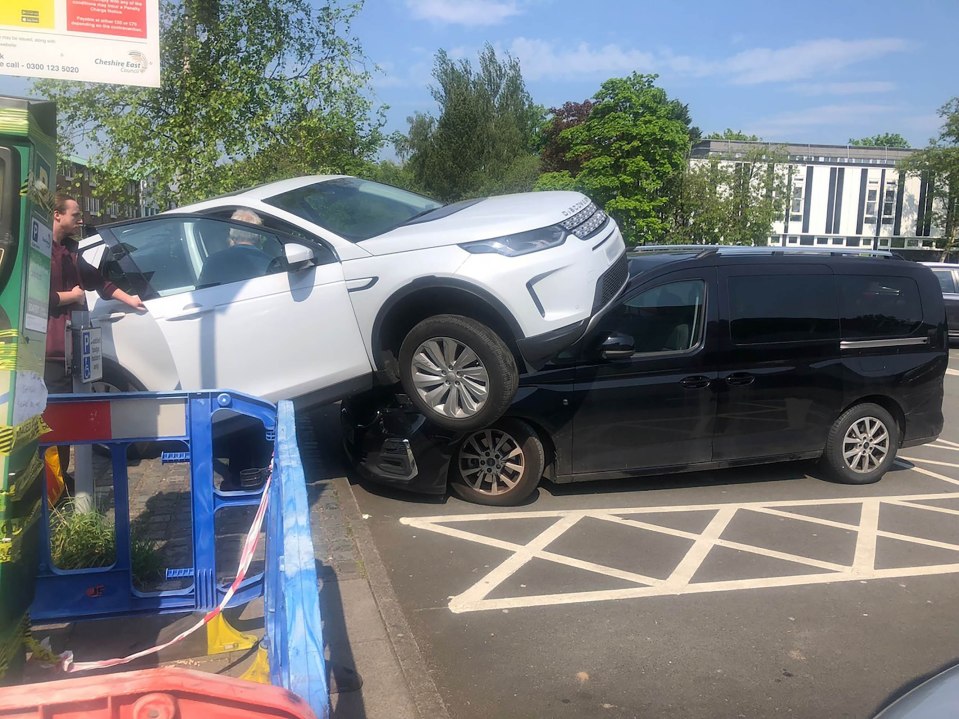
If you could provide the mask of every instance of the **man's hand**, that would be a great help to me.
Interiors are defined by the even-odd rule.
[[[59,304],[61,306],[82,303],[85,298],[85,291],[78,285],[68,291],[64,292],[58,292]]]
[[[120,301],[132,308],[139,311],[146,310],[146,307],[138,295],[132,295],[128,294],[122,290],[117,289],[112,296],[111,299]]]

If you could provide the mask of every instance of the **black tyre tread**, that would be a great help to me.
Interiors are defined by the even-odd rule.
[[[526,500],[537,487],[544,474],[546,460],[544,444],[535,429],[524,421],[512,418],[507,418],[493,424],[489,427],[501,429],[512,435],[523,449],[526,461],[526,472],[514,488],[508,492],[496,495],[485,494],[477,491],[464,482],[460,477],[458,469],[458,449],[450,465],[450,486],[453,492],[462,499],[473,503],[491,506],[514,506]],[[464,437],[462,444],[469,437]]]
[[[400,350],[399,362],[401,383],[406,393],[417,409],[425,415],[430,422],[442,428],[457,431],[469,431],[489,426],[503,415],[510,405],[518,387],[519,373],[514,356],[500,336],[478,320],[458,315],[436,315],[419,322],[405,337]],[[460,419],[445,417],[434,413],[417,395],[410,371],[412,356],[417,347],[428,338],[446,336],[464,342],[480,357],[490,375],[490,391],[484,407],[473,417]],[[499,387],[493,376],[506,377],[505,385]]]
[[[885,408],[873,403],[861,403],[848,408],[834,423],[828,433],[822,459],[825,468],[832,477],[841,483],[859,485],[870,484],[879,481],[893,463],[899,446],[899,426],[895,419]],[[854,473],[846,467],[842,455],[842,439],[852,422],[866,415],[874,416],[885,424],[890,437],[890,450],[882,465],[869,474]]]

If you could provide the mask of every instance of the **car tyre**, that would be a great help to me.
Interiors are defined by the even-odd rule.
[[[542,477],[545,466],[545,453],[543,444],[535,430],[525,422],[514,419],[504,419],[490,427],[471,432],[459,444],[450,469],[450,481],[453,492],[463,499],[474,503],[496,506],[510,506],[519,504],[531,495]]]
[[[515,359],[503,339],[478,320],[457,315],[438,315],[426,319],[415,325],[405,338],[400,348],[399,359],[401,383],[411,402],[434,426],[453,431],[469,431],[488,426],[501,417],[511,403],[518,386],[518,371]]]
[[[91,383],[90,390],[94,393],[120,393],[146,391],[143,386],[120,368],[104,363],[103,368],[103,374],[101,379]],[[159,442],[143,442],[129,443],[127,450],[127,459],[148,459],[158,457],[163,449]],[[109,449],[104,445],[94,445],[94,451],[104,456],[109,456]]]
[[[823,460],[828,471],[837,481],[848,484],[867,484],[877,482],[893,464],[899,444],[899,427],[892,415],[878,404],[863,403],[846,410],[835,422],[829,432],[823,456]]]

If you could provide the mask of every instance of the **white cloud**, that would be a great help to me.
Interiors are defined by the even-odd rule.
[[[653,72],[656,62],[654,56],[644,51],[624,49],[614,43],[594,48],[584,41],[575,46],[564,46],[558,50],[553,44],[545,41],[520,37],[513,40],[508,51],[520,61],[524,78],[530,80],[600,76],[612,74],[624,74],[634,71]]]
[[[515,0],[406,0],[406,4],[415,18],[448,24],[471,26],[486,26],[499,24],[508,18],[521,13]]]
[[[784,141],[799,135],[805,131],[819,127],[848,128],[842,132],[855,132],[856,128],[862,128],[865,119],[872,120],[877,117],[887,116],[894,117],[898,109],[894,106],[881,104],[851,103],[819,106],[778,114],[757,120],[754,125],[744,128],[744,132],[757,135],[769,141]]]
[[[856,94],[892,91],[894,85],[878,81],[855,84],[846,82],[825,83],[818,82],[823,76],[840,71],[851,65],[906,49],[905,41],[894,38],[855,40],[824,39],[808,41],[777,49],[755,48],[739,52],[729,57],[715,60],[685,55],[677,55],[667,50],[649,51],[612,44],[593,46],[586,42],[560,44],[538,39],[518,37],[509,44],[510,53],[519,58],[526,80],[566,79],[628,73],[633,71],[667,73],[683,77],[716,77],[737,84],[794,83],[796,91],[811,95],[826,94]]]
[[[863,81],[855,82],[807,83],[793,85],[790,89],[798,93],[809,96],[826,95],[878,94],[892,92],[896,87],[894,83],[883,81]]]
[[[862,40],[821,39],[804,42],[780,49],[756,48],[742,52],[718,63],[707,63],[703,69],[703,74],[727,73],[735,84],[753,84],[804,80],[839,70],[847,66],[906,49],[906,41],[895,38],[878,38]]]

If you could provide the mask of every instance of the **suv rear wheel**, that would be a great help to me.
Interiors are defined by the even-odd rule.
[[[518,387],[518,371],[515,359],[503,340],[492,330],[477,320],[457,315],[438,315],[423,320],[408,333],[401,346],[399,356],[400,381],[411,401],[428,420],[441,428],[456,431],[467,431],[490,425],[506,411]]]
[[[899,444],[899,429],[897,423],[887,410],[876,404],[864,403],[850,408],[839,417],[830,430],[823,455],[823,459],[829,471],[838,481],[849,484],[866,484],[878,481],[888,470],[894,461]]]
[[[460,444],[450,469],[452,490],[463,499],[480,504],[499,506],[509,506],[519,504],[534,491],[543,475],[545,463],[545,455],[543,445],[534,429],[524,422],[513,419],[505,419],[488,428],[472,432]]]

